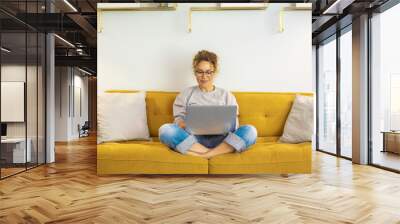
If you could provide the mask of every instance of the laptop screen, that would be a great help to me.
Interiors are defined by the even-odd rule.
[[[1,136],[7,136],[7,124],[3,123],[1,123]]]

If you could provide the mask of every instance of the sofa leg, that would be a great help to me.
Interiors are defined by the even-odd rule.
[[[289,176],[290,175],[286,173],[284,174],[280,174],[281,177],[288,178]]]

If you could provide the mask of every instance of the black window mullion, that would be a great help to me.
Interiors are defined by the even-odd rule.
[[[367,27],[367,44],[368,48],[367,59],[367,67],[368,65],[367,74],[367,106],[368,107],[367,118],[368,122],[367,127],[367,135],[368,135],[367,139],[368,143],[367,147],[368,149],[368,154],[367,159],[368,164],[373,164],[373,158],[372,137],[372,85],[372,66],[371,62],[372,52],[372,22],[371,24],[372,18],[372,12],[370,11],[368,12]]]
[[[27,134],[27,126],[28,122],[27,117],[27,84],[28,78],[27,80],[28,66],[28,27],[26,23],[25,24],[25,85],[24,92],[25,90],[24,97],[24,110],[25,130],[25,170],[27,170],[27,161],[28,157],[27,152],[28,147]],[[27,21],[27,0],[25,2],[25,21]]]
[[[38,166],[39,162],[39,33],[40,32],[36,31],[36,76],[36,166]],[[36,13],[39,13],[39,1],[37,0],[36,3]]]
[[[47,163],[47,144],[48,146],[47,137],[47,124],[48,126],[47,117],[47,85],[48,87],[47,82],[48,75],[47,68],[47,47],[48,39],[47,41],[48,35],[48,34],[46,31],[44,34],[44,57],[43,55],[44,61],[44,67],[42,70],[42,78],[43,76],[44,73],[44,100],[43,99],[44,103],[44,134],[43,139],[44,137],[44,159],[43,164]],[[46,6],[45,7],[45,11],[47,14],[47,2],[45,2]]]
[[[315,148],[318,149],[319,149],[319,44],[317,44],[315,49],[316,57],[316,68],[315,66],[316,72],[316,88],[315,86],[316,92],[315,91],[316,96],[315,98],[316,100],[316,132],[315,137],[316,141]]]
[[[339,29],[336,33],[336,153],[340,158],[341,156],[341,109],[340,105],[341,101],[341,87],[340,89],[341,81],[341,68],[340,47],[340,39],[341,33]]]

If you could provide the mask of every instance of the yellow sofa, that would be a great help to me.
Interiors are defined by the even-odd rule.
[[[257,128],[258,134],[257,143],[243,153],[232,153],[217,156],[209,160],[187,155],[183,155],[172,150],[160,143],[157,136],[159,127],[165,123],[173,122],[172,105],[177,93],[173,92],[153,92],[146,92],[147,115],[149,130],[153,141],[135,141],[102,143],[97,146],[97,174],[104,174],[230,174],[253,174],[276,173],[284,174],[289,173],[310,173],[312,157],[311,143],[287,144],[277,142],[283,131],[284,125],[296,93],[274,93],[240,92],[234,93],[239,105],[239,124],[252,124]],[[303,95],[313,95],[308,93],[299,93]]]

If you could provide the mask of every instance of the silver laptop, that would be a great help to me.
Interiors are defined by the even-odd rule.
[[[205,106],[193,105],[187,107],[187,114],[185,117],[186,126],[186,130],[195,135],[218,135],[225,134],[234,129],[236,124],[237,106]]]

